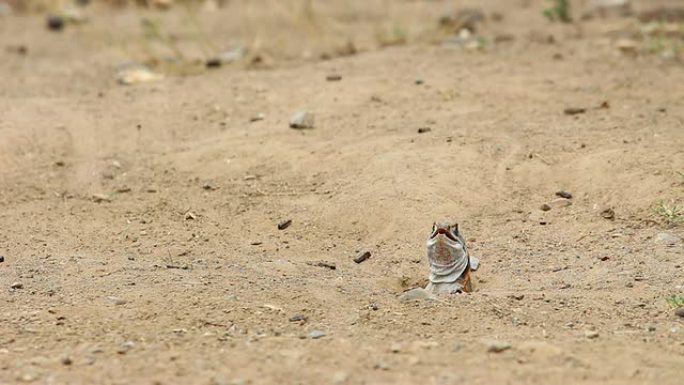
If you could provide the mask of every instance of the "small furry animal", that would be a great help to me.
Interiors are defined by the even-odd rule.
[[[434,293],[447,293],[472,292],[472,285],[470,275],[471,270],[477,270],[479,263],[478,259],[469,255],[463,236],[459,233],[458,224],[447,221],[438,221],[433,224],[432,230],[427,240],[427,255],[430,266],[429,282],[425,289]]]

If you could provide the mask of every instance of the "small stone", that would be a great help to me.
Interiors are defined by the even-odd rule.
[[[402,349],[402,345],[399,343],[393,343],[390,348],[390,350],[391,352],[397,354],[395,353],[400,353]]]
[[[135,346],[135,343],[131,341],[126,341],[120,345],[116,351],[119,354],[125,354]]]
[[[647,328],[648,331],[650,332],[654,332],[656,331],[656,327],[653,325],[649,325]]]
[[[308,319],[305,315],[301,314],[296,314],[292,316],[289,319],[290,322],[306,322]]]
[[[429,127],[421,127],[420,129],[419,127],[417,131],[419,135],[420,134],[431,132],[431,128]]]
[[[205,190],[212,191],[217,190],[218,187],[212,182],[210,181],[206,181],[202,184],[202,188]]]
[[[291,118],[289,124],[290,128],[297,129],[314,129],[314,115],[309,112],[301,111],[294,114]]]
[[[564,198],[557,198],[548,203],[549,206],[553,208],[559,208],[566,207],[572,205],[572,201],[568,199]]]
[[[332,270],[336,270],[336,266],[335,263],[325,261],[321,261],[317,263],[316,266],[326,268]]]
[[[128,302],[124,299],[118,297],[110,296],[106,298],[115,305],[123,305],[127,303]]]
[[[5,261],[5,257],[4,256],[0,256],[0,263],[3,263]]]
[[[556,192],[555,195],[560,197],[563,198],[568,199],[572,199],[573,195],[570,192],[564,191],[561,190],[561,191]]]
[[[221,67],[223,63],[220,58],[211,58],[207,60],[206,59],[205,66],[208,68],[219,68]]]
[[[551,206],[549,206],[549,205],[545,203],[540,206],[540,210],[545,211],[549,211],[551,210]]]
[[[117,76],[117,80],[120,84],[125,85],[131,85],[141,83],[154,82],[163,79],[163,75],[152,72],[151,70],[144,66],[133,66],[128,68],[123,69],[119,72]]]
[[[330,74],[326,76],[326,80],[329,81],[338,81],[342,80],[342,76],[338,74]]]
[[[604,219],[613,220],[615,219],[615,213],[613,209],[609,208],[602,210],[600,214]]]
[[[16,289],[21,289],[23,288],[23,284],[20,282],[15,282],[11,284],[10,288],[13,289],[18,290]]]
[[[610,259],[610,257],[608,256],[600,256],[597,258],[601,261],[606,261]]]
[[[187,220],[195,220],[196,218],[196,214],[193,214],[195,213],[189,211],[184,215],[184,219]]]
[[[487,348],[487,352],[496,353],[500,353],[505,351],[511,349],[512,345],[508,342],[490,339],[483,339],[482,342]]]
[[[111,202],[111,198],[107,195],[105,194],[101,194],[95,193],[97,194],[93,194],[92,197],[93,202],[98,203],[107,202]]]
[[[674,313],[678,316],[684,318],[684,307],[680,307],[676,309]]]
[[[265,119],[265,114],[261,113],[260,113],[256,115],[251,117],[249,121],[252,122],[256,122],[261,121]]]
[[[312,339],[318,339],[323,337],[327,335],[325,332],[318,330],[311,330],[313,331],[309,332],[307,336]]]
[[[72,364],[73,362],[71,358],[67,356],[66,356],[61,359],[61,363],[66,366],[68,366]]]
[[[52,31],[62,31],[64,28],[65,23],[64,18],[58,15],[48,15],[47,18],[46,22],[47,24],[47,28]]]
[[[292,220],[290,219],[286,219],[288,220],[281,221],[277,226],[278,230],[284,230],[288,228],[292,223]]]
[[[353,260],[355,263],[359,264],[363,262],[371,257],[371,253],[368,251],[362,251],[356,255]]]
[[[569,115],[576,115],[585,113],[588,110],[585,108],[570,107],[565,109],[564,110],[564,114]]]
[[[244,49],[242,48],[235,48],[237,49],[230,50],[222,53],[219,57],[220,61],[224,64],[225,64],[231,63],[239,60],[244,56]]]
[[[424,289],[419,287],[403,292],[398,298],[400,302],[406,302],[416,300],[430,299],[434,299],[434,296],[429,292]]]
[[[660,243],[670,244],[674,244],[680,240],[681,238],[675,235],[665,232],[659,232],[655,237],[655,242]]]
[[[519,300],[523,300],[525,297],[525,295],[523,294],[514,294],[510,296],[512,299]]]
[[[586,331],[584,334],[586,338],[591,339],[595,339],[599,337],[599,335],[598,331],[594,331],[593,330],[589,331]]]
[[[624,38],[618,40],[615,45],[622,53],[630,55],[635,55],[639,52],[637,52],[638,45],[636,41],[629,39]]]

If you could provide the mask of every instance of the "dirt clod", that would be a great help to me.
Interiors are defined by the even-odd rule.
[[[570,107],[565,109],[564,110],[564,114],[569,115],[576,115],[585,113],[588,110],[585,108],[574,107]]]
[[[58,15],[48,15],[46,21],[47,28],[52,31],[56,31],[56,32],[64,30],[65,22],[64,18]]]
[[[278,230],[284,230],[288,228],[292,224],[292,220],[291,219],[287,219],[280,222],[277,226]]]
[[[311,112],[302,111],[294,114],[291,118],[289,124],[290,128],[297,129],[314,129],[314,116]]]
[[[371,252],[369,251],[360,251],[353,259],[353,261],[358,264],[359,264],[371,257]]]
[[[604,219],[613,220],[615,219],[615,213],[613,209],[611,208],[607,208],[603,210],[600,214]]]

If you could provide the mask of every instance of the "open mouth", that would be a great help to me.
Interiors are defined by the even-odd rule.
[[[441,234],[446,236],[450,239],[454,241],[457,241],[456,236],[447,228],[439,227],[435,227],[431,235],[430,234],[430,239],[432,239]]]

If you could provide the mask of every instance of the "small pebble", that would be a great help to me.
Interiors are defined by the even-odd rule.
[[[545,203],[540,206],[540,210],[545,211],[549,211],[551,210],[551,206],[549,206],[549,205]]]
[[[584,334],[586,338],[591,339],[595,339],[599,337],[599,335],[598,331],[586,331]]]
[[[205,63],[205,66],[208,68],[217,68],[221,67],[223,63],[222,62],[220,58],[210,58],[212,59],[208,59]]]
[[[326,76],[326,80],[329,81],[338,81],[342,80],[342,76],[338,74],[330,74]]]
[[[420,134],[431,132],[431,128],[429,127],[421,127],[420,129],[419,127],[417,131],[419,135]]]
[[[59,31],[63,30],[65,24],[64,20],[65,19],[60,16],[56,15],[48,15],[46,20],[48,29],[52,31]]]
[[[488,352],[496,353],[500,353],[505,351],[511,349],[512,345],[509,343],[504,341],[485,339],[483,339],[482,342],[486,347]]]
[[[312,339],[318,339],[323,337],[326,336],[326,333],[322,331],[318,330],[314,330],[308,333],[308,337]]]
[[[660,243],[669,244],[673,244],[679,241],[681,239],[677,236],[666,232],[660,232],[662,233],[658,233],[655,237],[655,242]]]
[[[526,297],[525,296],[524,294],[514,294],[510,296],[512,297],[511,298],[515,299],[516,300],[522,300]]]
[[[680,317],[684,318],[684,307],[681,307],[675,310],[675,315],[679,316]]]
[[[292,219],[288,219],[281,222],[277,225],[278,230],[284,230],[288,228],[292,223]]]
[[[316,266],[330,269],[331,270],[336,270],[336,266],[335,263],[325,261],[321,261],[317,263]]]
[[[116,351],[119,354],[125,354],[135,346],[135,343],[131,341],[126,341],[120,345]]]
[[[4,256],[0,256],[0,263],[3,263],[5,261],[5,257]]]
[[[572,199],[573,195],[569,192],[565,191],[559,191],[554,194],[562,198],[568,199]]]
[[[571,107],[565,109],[564,112],[566,115],[573,115],[582,114],[586,112],[586,108],[575,108]]]
[[[71,358],[67,356],[61,359],[61,363],[66,366],[68,366],[72,364],[73,362]]]
[[[549,202],[548,206],[552,207],[553,208],[557,208],[566,207],[572,205],[572,201],[568,199],[564,198],[557,198],[550,202]]]
[[[308,318],[304,315],[300,314],[296,314],[292,316],[289,319],[290,322],[306,322]]]
[[[315,119],[313,114],[305,111],[301,111],[294,114],[291,118],[289,124],[290,128],[297,129],[310,129],[314,128],[314,123]]]
[[[608,208],[604,210],[599,214],[604,218],[610,220],[614,220],[615,218],[615,213],[613,209],[609,208]]]
[[[128,302],[124,299],[118,297],[112,296],[107,297],[107,299],[115,305],[123,305],[127,303]]]
[[[21,289],[23,288],[23,284],[20,282],[15,282],[11,284],[10,288],[13,289]]]
[[[354,262],[358,264],[363,262],[370,258],[371,257],[371,253],[368,251],[363,251],[359,253],[358,253],[354,259],[353,260]]]

